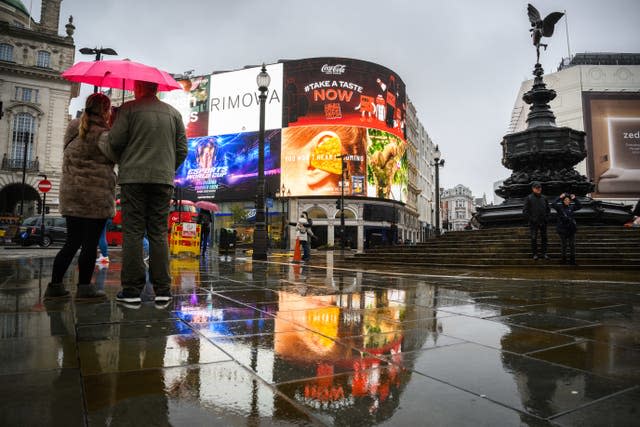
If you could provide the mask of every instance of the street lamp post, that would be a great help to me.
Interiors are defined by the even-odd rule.
[[[41,211],[42,215],[41,228],[40,240],[40,244],[43,245],[44,241],[45,229],[45,225],[46,203],[46,197],[47,193],[43,191],[43,198]],[[47,181],[47,175],[45,174],[39,174],[38,176],[43,178],[43,180]]]
[[[281,187],[276,193],[276,198],[280,199],[281,205],[281,214],[282,228],[281,241],[282,239],[281,245],[283,250],[286,250],[288,245],[288,238],[286,237],[287,223],[285,215],[285,203],[291,195],[290,189],[287,189],[283,183]]]
[[[440,236],[440,198],[439,175],[439,168],[444,166],[445,162],[444,159],[441,159],[441,153],[438,146],[436,145],[434,156],[433,166],[435,167],[435,202],[436,236]]]
[[[117,53],[114,49],[108,48],[85,48],[80,48],[79,52],[83,54],[95,54],[95,61],[101,60],[101,55],[117,55]],[[98,93],[98,86],[94,86],[94,93]]]
[[[253,252],[252,259],[257,260],[267,260],[267,239],[265,225],[265,187],[264,166],[265,108],[268,87],[271,79],[263,63],[261,71],[258,75],[256,80],[260,93],[259,97],[260,103],[259,140],[258,176],[256,202],[256,218],[253,241]]]

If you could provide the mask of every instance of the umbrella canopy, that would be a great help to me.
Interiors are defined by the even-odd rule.
[[[128,60],[102,60],[100,61],[82,61],[77,63],[62,73],[62,77],[73,82],[86,83],[96,86],[123,89],[133,91],[135,80],[150,82],[158,84],[158,91],[169,91],[183,88],[168,73],[151,66]]]
[[[214,203],[206,201],[199,201],[195,203],[195,206],[201,209],[204,209],[213,212],[217,212],[220,210],[218,205]]]

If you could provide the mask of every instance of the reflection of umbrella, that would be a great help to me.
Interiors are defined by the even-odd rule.
[[[128,60],[103,60],[91,62],[82,61],[77,63],[62,73],[62,77],[70,81],[75,82],[91,84],[95,86],[117,88],[132,91],[136,80],[150,82],[158,84],[158,91],[167,91],[183,88],[169,74],[154,67]]]
[[[207,210],[213,212],[217,212],[220,210],[218,205],[214,203],[206,201],[199,201],[194,204],[198,208]]]

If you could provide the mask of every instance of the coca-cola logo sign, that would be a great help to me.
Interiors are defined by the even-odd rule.
[[[332,65],[324,64],[321,68],[321,72],[325,74],[334,75],[341,75],[345,72],[346,68],[346,65],[340,64]]]

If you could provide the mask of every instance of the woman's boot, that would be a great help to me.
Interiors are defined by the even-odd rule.
[[[88,301],[96,301],[105,300],[106,296],[105,292],[96,288],[96,286],[92,284],[78,284],[76,296],[75,300]]]
[[[44,300],[59,299],[66,298],[70,297],[70,292],[64,288],[64,284],[60,283],[52,283],[50,282],[47,286],[44,296]]]

